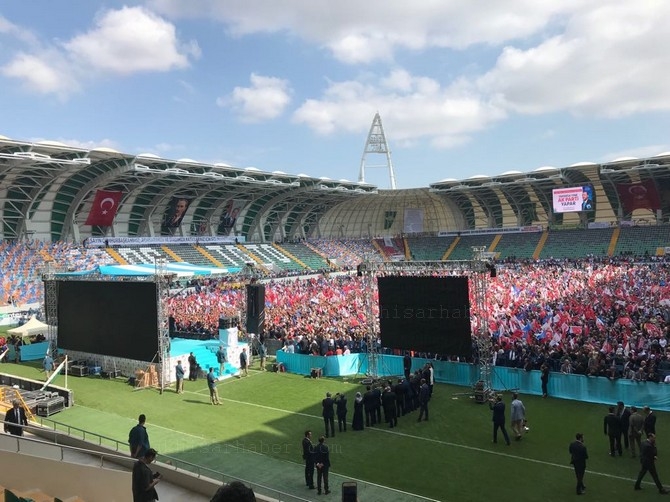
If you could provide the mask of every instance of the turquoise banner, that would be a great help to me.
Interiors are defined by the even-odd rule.
[[[670,411],[670,385],[661,383],[639,382],[619,379],[613,381],[603,377],[587,377],[583,375],[568,375],[556,372],[551,372],[548,384],[549,397],[615,405],[620,400],[629,405],[643,406],[647,405],[656,410]],[[288,372],[309,375],[314,368],[321,369],[323,377],[334,377],[369,374],[367,354],[353,354],[345,356],[330,356],[326,357],[296,354],[289,354],[280,350],[276,352],[277,363],[283,363]],[[497,391],[517,391],[522,394],[541,395],[540,372],[536,370],[526,371],[522,369],[502,367],[494,367],[492,373],[492,387]],[[430,360],[434,368],[434,377],[436,382],[471,387],[479,380],[479,366],[465,363]],[[382,377],[403,375],[403,360],[402,356],[384,355],[377,355],[377,375]],[[412,358],[412,372],[423,367],[429,360],[418,358]]]

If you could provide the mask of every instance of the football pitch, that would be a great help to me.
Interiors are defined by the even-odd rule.
[[[347,394],[349,406],[348,422],[350,426],[355,392],[365,390],[358,379],[313,379],[294,374],[261,372],[252,370],[248,377],[226,379],[217,385],[223,406],[211,406],[205,379],[185,383],[185,394],[178,395],[171,389],[161,394],[155,389],[135,390],[122,379],[106,380],[95,377],[68,377],[68,385],[74,392],[75,406],[48,418],[54,421],[124,442],[139,413],[146,414],[151,445],[162,454],[311,500],[338,499],[341,481],[358,480],[360,502],[432,500],[467,500],[563,501],[575,497],[575,477],[569,462],[568,446],[577,431],[584,433],[589,455],[585,480],[588,500],[652,500],[659,496],[648,475],[641,492],[633,492],[633,484],[639,470],[639,461],[624,450],[623,457],[609,457],[608,439],[602,427],[607,406],[526,395],[520,396],[526,407],[529,431],[522,439],[507,446],[501,437],[493,445],[491,412],[486,404],[475,404],[467,388],[436,383],[429,406],[430,421],[417,423],[418,411],[399,418],[398,428],[390,429],[384,424],[361,431],[347,431],[327,440],[331,450],[331,496],[320,496],[304,487],[301,441],[305,430],[312,430],[314,439],[325,433],[320,406],[326,392]],[[661,481],[670,486],[670,439],[666,436],[668,413],[657,412],[658,466]],[[40,362],[17,364],[1,363],[0,371],[43,381]],[[509,423],[510,391],[502,390]],[[63,386],[65,377],[60,374],[53,384]],[[641,407],[646,403],[625,403]]]

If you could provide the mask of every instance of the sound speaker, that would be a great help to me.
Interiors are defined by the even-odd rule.
[[[261,284],[249,284],[247,287],[247,306],[246,325],[247,333],[261,334],[264,330],[265,302],[265,286]]]
[[[358,502],[357,491],[357,482],[342,482],[342,502]]]

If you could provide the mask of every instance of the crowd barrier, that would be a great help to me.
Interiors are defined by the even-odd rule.
[[[20,361],[30,361],[43,359],[45,357],[46,353],[50,346],[50,342],[45,341],[21,346],[20,351]],[[15,349],[13,345],[9,345],[9,351],[6,357],[6,361],[15,361]]]
[[[566,374],[551,371],[548,383],[548,392],[550,397],[613,405],[619,400],[628,405],[642,406],[647,405],[656,410],[670,411],[670,384],[643,382],[619,379],[612,380],[602,377],[588,377],[584,375]],[[342,356],[318,356],[287,353],[281,350],[276,353],[277,363],[282,363],[288,372],[305,375],[312,375],[312,369],[321,369],[321,376],[330,377],[364,375],[368,373],[367,354],[354,354]],[[522,394],[541,395],[540,370],[526,371],[522,369],[496,366],[492,370],[492,387],[497,391],[506,391],[515,390]],[[472,387],[479,379],[479,366],[473,364],[412,358],[412,372],[423,367],[427,361],[433,362],[434,376],[436,382]],[[403,375],[403,357],[399,356],[379,354],[377,360],[377,375],[381,377],[395,377]]]

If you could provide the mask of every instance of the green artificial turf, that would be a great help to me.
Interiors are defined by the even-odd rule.
[[[437,384],[430,405],[430,421],[417,423],[418,411],[399,418],[399,426],[392,430],[383,425],[359,432],[348,431],[328,440],[331,450],[331,472],[343,479],[355,479],[399,490],[382,496],[358,497],[362,500],[413,500],[406,492],[436,500],[563,501],[575,496],[575,476],[569,464],[568,446],[577,431],[583,432],[590,456],[585,479],[588,500],[609,502],[635,496],[635,500],[652,500],[658,496],[649,476],[642,492],[633,492],[633,483],[640,465],[627,451],[622,458],[610,458],[603,423],[607,406],[522,395],[531,429],[522,440],[507,446],[500,436],[497,444],[492,444],[491,413],[487,405],[477,404],[470,398],[468,388]],[[140,413],[145,413],[152,446],[168,456],[307,497],[302,475],[301,440],[305,429],[311,429],[315,438],[323,433],[320,404],[327,391],[346,393],[349,399],[349,424],[352,416],[354,392],[364,389],[356,379],[312,379],[294,374],[250,372],[249,377],[228,379],[217,385],[223,406],[210,406],[205,380],[184,383],[186,392],[180,396],[170,390],[160,394],[156,389],[134,390],[121,379],[105,380],[95,377],[68,377],[68,385],[74,392],[75,406],[49,418],[58,422],[118,440],[124,449],[128,432]],[[658,412],[658,468],[661,480],[670,485],[670,438],[666,437],[668,414]],[[43,380],[39,362],[18,365],[10,363],[0,365],[0,371]],[[510,392],[503,393],[509,419]],[[59,375],[54,383],[64,386],[64,376]],[[359,492],[365,494],[366,485],[361,484]]]

